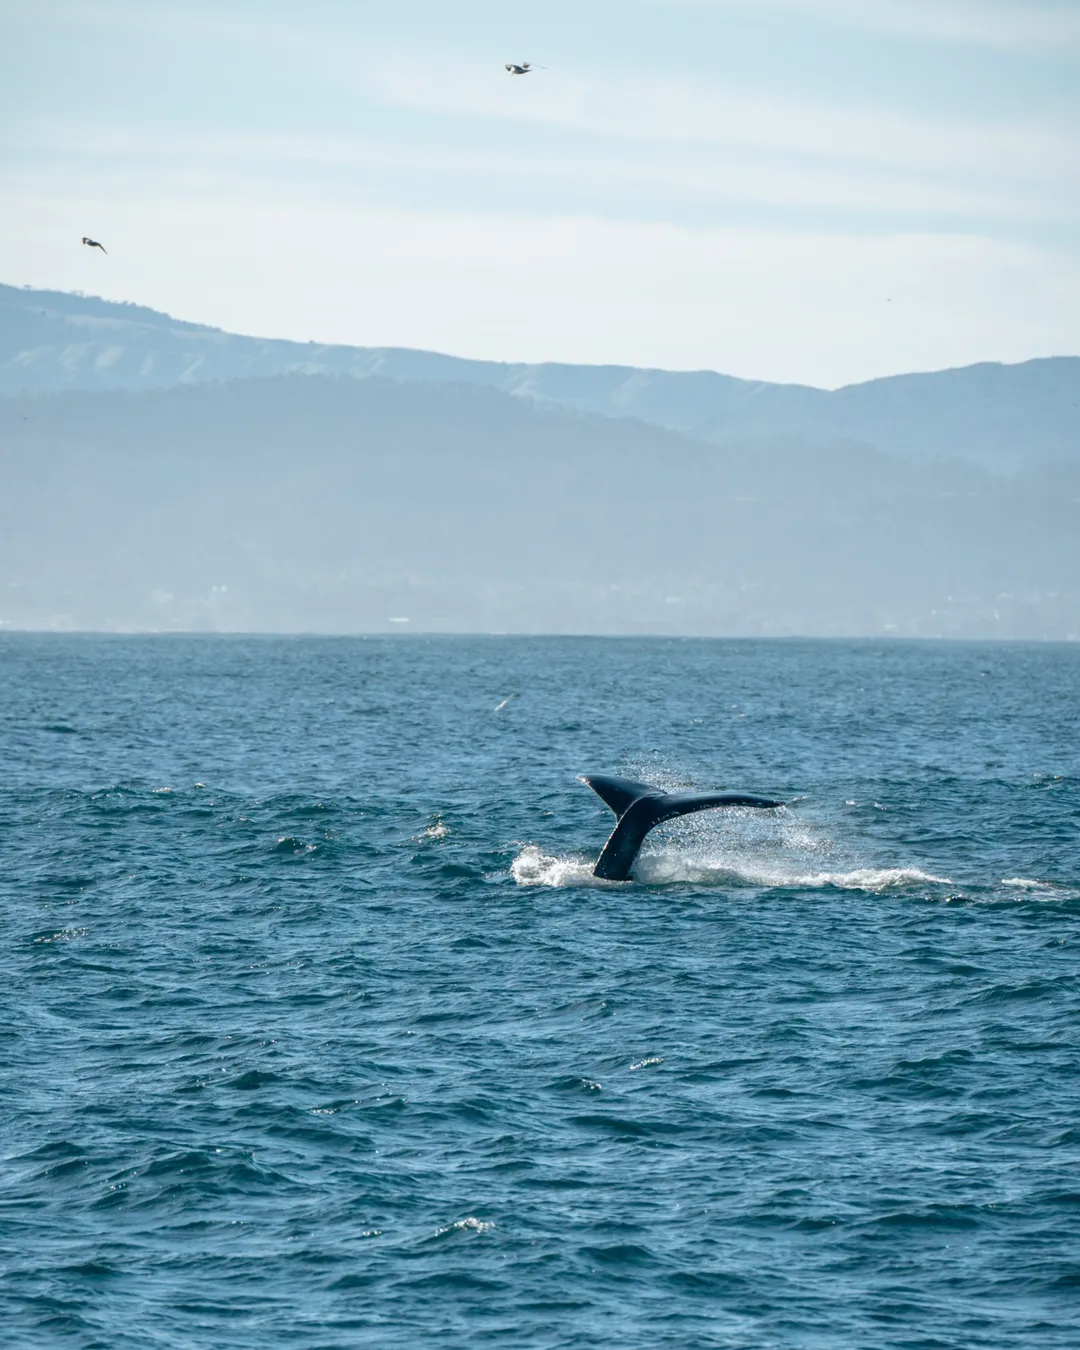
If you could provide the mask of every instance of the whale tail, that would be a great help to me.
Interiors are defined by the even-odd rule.
[[[593,870],[595,876],[609,880],[627,880],[642,843],[650,830],[660,823],[684,814],[720,807],[774,808],[784,804],[779,801],[756,795],[736,792],[668,793],[648,784],[606,775],[589,775],[580,779],[594,790],[616,815],[616,824]]]

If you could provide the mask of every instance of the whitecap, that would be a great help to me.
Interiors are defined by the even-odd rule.
[[[1013,891],[1018,891],[1028,898],[1041,901],[1070,900],[1077,898],[1078,891],[1049,882],[1020,877],[1002,879],[1001,886]]]
[[[491,1221],[482,1220],[474,1216],[469,1216],[438,1229],[435,1234],[436,1238],[443,1237],[458,1232],[474,1232],[480,1234],[490,1231],[494,1225]]]

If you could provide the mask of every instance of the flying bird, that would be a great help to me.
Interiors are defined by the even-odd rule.
[[[103,252],[107,254],[107,251],[101,243],[87,237],[82,237],[82,244],[87,247],[99,249]]]
[[[505,70],[513,75],[524,75],[530,73],[534,68],[533,64],[526,61],[522,63],[505,63]],[[546,67],[538,67],[543,69]]]

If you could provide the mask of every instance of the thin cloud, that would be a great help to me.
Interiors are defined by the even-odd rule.
[[[415,51],[281,18],[155,9],[114,0],[94,9],[94,22],[239,42],[290,55],[290,62],[347,93],[405,110],[499,122],[515,121],[623,141],[692,143],[772,151],[971,176],[986,171],[998,182],[1012,175],[1022,181],[1080,176],[1080,142],[1072,126],[1045,120],[930,118],[879,107],[794,98],[783,92],[708,83],[687,75],[620,75],[597,67],[579,71],[569,62],[545,74],[542,82],[506,84],[502,69],[465,50],[440,49],[418,64]],[[1002,45],[1061,46],[1080,41],[1080,0],[1054,6],[1038,0],[1022,5],[1001,0],[653,0],[654,4],[721,11],[738,9],[803,14],[848,26],[910,36],[945,37]],[[37,0],[65,11],[73,0]]]
[[[377,173],[381,198],[394,197],[395,182],[405,194],[420,175],[434,207],[440,183],[451,197],[471,178],[474,192],[497,180],[500,211],[514,213],[513,200],[528,192],[531,203],[546,195],[557,214],[568,192],[577,200],[595,200],[602,215],[674,220],[699,208],[735,208],[767,211],[887,213],[893,222],[996,220],[1005,224],[1077,220],[1080,204],[1062,195],[1059,183],[1048,181],[1041,191],[1016,192],[1004,183],[867,164],[852,166],[783,155],[748,155],[736,148],[695,144],[687,147],[625,145],[601,154],[593,147],[545,148],[524,157],[504,147],[425,147],[367,135],[221,132],[210,141],[196,132],[80,121],[78,125],[45,126],[18,139],[27,162],[8,169],[8,180],[48,191],[50,186],[139,183],[146,192],[167,192],[181,182],[192,192],[218,192],[223,186],[243,184],[268,197],[287,197],[301,181],[325,200],[362,201],[371,196],[371,173]],[[87,141],[95,147],[91,161],[86,156]]]
[[[741,9],[794,14],[849,28],[908,38],[1005,48],[1047,48],[1080,44],[1080,9],[1075,0],[645,0],[646,7],[721,12]],[[221,40],[281,41],[301,44],[318,29],[319,14],[311,14],[303,24],[261,12],[257,17],[189,6],[177,8],[145,5],[134,0],[101,0],[89,10],[82,0],[12,0],[13,17],[41,22],[61,20],[95,27],[105,24],[183,35],[198,33]]]
[[[1021,179],[1080,172],[1080,142],[1070,129],[1053,124],[926,119],[871,107],[844,106],[660,76],[627,79],[569,72],[550,77],[542,90],[534,86],[511,98],[475,79],[475,72],[453,68],[419,72],[408,58],[385,55],[351,71],[375,97],[392,106],[445,115],[528,122],[622,140],[731,146],[970,175],[981,170],[999,178],[1010,173]]]
[[[769,10],[796,14],[846,27],[915,39],[1007,48],[1050,48],[1065,45],[1080,45],[1080,11],[1073,0],[1058,4],[1039,3],[1035,0],[1012,4],[1009,0],[657,0],[663,7],[719,11],[737,9]]]
[[[463,50],[439,50],[418,64],[415,51],[275,19],[255,24],[248,18],[137,8],[113,0],[94,20],[246,42],[289,55],[290,62],[349,97],[408,111],[498,123],[517,122],[616,141],[706,146],[804,156],[912,171],[919,175],[956,175],[964,183],[985,174],[997,185],[1013,180],[1024,188],[1042,178],[1060,183],[1080,179],[1080,140],[1065,119],[929,117],[881,107],[793,97],[784,91],[705,82],[687,75],[624,75],[599,69],[577,70],[571,62],[544,74],[544,81],[506,83],[501,69]],[[653,0],[674,6],[729,10],[737,8],[807,14],[861,27],[929,36],[983,33],[1028,44],[1080,42],[1080,0],[1071,0],[1069,9],[1037,2],[1022,6],[996,0],[697,0]],[[41,0],[63,6],[66,0]]]

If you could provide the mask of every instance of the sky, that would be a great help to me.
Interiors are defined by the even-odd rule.
[[[393,0],[170,0],[0,0],[0,281],[127,299],[237,332],[322,342],[418,347],[495,360],[624,363],[833,387],[898,372],[1080,352],[1080,0]],[[542,65],[524,78],[507,75],[505,61]],[[105,243],[107,257],[79,245],[84,233]]]

